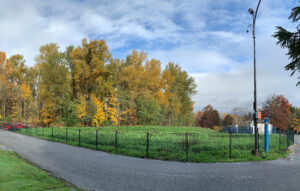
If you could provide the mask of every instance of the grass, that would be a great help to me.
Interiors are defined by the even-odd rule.
[[[73,190],[76,188],[69,186],[65,185],[64,183],[57,179],[51,176],[46,172],[30,164],[19,157],[15,152],[9,151],[0,151],[0,191],[15,191],[19,190],[26,191],[42,190],[65,191]]]
[[[105,151],[110,153],[145,158],[178,161],[201,162],[224,162],[247,161],[271,160],[287,156],[287,138],[285,135],[271,134],[269,138],[269,153],[263,152],[263,158],[258,158],[251,155],[251,151],[254,146],[254,135],[250,134],[232,134],[231,141],[229,133],[222,133],[208,129],[193,127],[164,127],[152,126],[138,127],[101,127],[98,131],[98,136],[96,136],[96,128],[92,127],[79,127],[75,128],[57,127],[53,128],[53,137],[52,134],[52,128],[48,128],[24,129],[19,132],[49,140],[61,142],[76,146],[80,146]],[[264,138],[261,134],[259,141],[260,149],[263,150]],[[79,140],[79,128],[80,130],[80,143]],[[147,132],[148,134],[148,143],[147,140]]]

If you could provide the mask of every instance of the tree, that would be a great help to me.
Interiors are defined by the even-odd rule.
[[[55,122],[57,117],[61,116],[62,113],[61,106],[70,96],[70,75],[65,65],[64,54],[59,51],[59,47],[55,44],[48,44],[40,47],[40,53],[36,60],[38,67],[38,74],[39,78],[38,85],[38,93],[40,100],[42,109],[41,112],[41,117],[45,124],[49,125]]]
[[[298,107],[299,108],[295,107],[291,107],[290,109],[291,113],[291,129],[292,129],[297,132],[299,133],[300,131],[300,108]]]
[[[201,126],[201,121],[203,114],[203,112],[199,111],[198,111],[195,116],[195,126],[201,127],[199,126]]]
[[[189,76],[187,72],[182,70],[179,65],[172,63],[167,64],[166,68],[162,71],[161,62],[153,58],[148,60],[146,52],[133,50],[125,59],[113,59],[104,40],[96,40],[88,41],[84,38],[81,45],[77,47],[69,46],[62,53],[57,45],[52,43],[41,46],[34,66],[26,67],[23,55],[17,55],[7,58],[4,52],[0,52],[0,112],[1,118],[8,121],[21,122],[29,121],[35,125],[48,125],[63,124],[70,126],[80,123],[86,125],[99,126],[105,124],[116,125],[135,125],[139,124],[148,125],[191,125],[194,120],[192,96],[195,92],[196,85],[193,78]]]
[[[239,125],[245,124],[249,122],[248,118],[248,114],[247,110],[239,107],[237,107],[235,108],[231,111],[234,124]]]
[[[6,58],[6,54],[4,52],[0,52],[0,102],[2,107],[1,108],[2,118],[5,120],[7,116],[7,112],[8,96],[9,98],[8,91],[8,80],[7,71],[6,66],[7,68],[6,62],[7,62]]]
[[[102,125],[102,123],[106,120],[106,116],[104,110],[104,106],[103,102],[99,101],[96,97],[97,96],[92,95],[91,98],[91,99],[94,104],[96,108],[96,112],[94,116],[93,115],[92,125],[97,127]]]
[[[85,116],[86,118],[87,112],[87,103],[86,99],[82,96],[81,95],[78,99],[78,104],[76,106],[76,113],[78,118],[81,122],[81,123],[86,125],[87,122]]]
[[[300,30],[299,25],[298,25],[295,32],[291,32],[287,30],[280,26],[277,27],[277,30],[273,36],[273,37],[277,38],[278,42],[276,43],[279,44],[282,48],[286,48],[288,49],[288,53],[287,54],[291,60],[291,62],[287,65],[285,67],[286,70],[290,70],[291,72],[291,76],[295,74],[296,72],[300,72],[300,50],[299,52],[300,46]],[[293,8],[289,17],[292,21],[294,23],[298,22],[300,19],[300,6],[298,6]],[[300,80],[297,84],[297,86],[300,86]],[[300,76],[297,78],[300,79]]]
[[[195,94],[196,85],[193,78],[188,75],[184,70],[183,72],[179,65],[173,63],[169,63],[163,72],[162,77],[163,88],[164,96],[168,103],[164,108],[165,112],[165,119],[167,120],[167,124],[184,125],[191,125],[194,120],[194,115],[192,111],[194,102],[191,100],[191,96]]]
[[[218,111],[213,109],[214,108],[210,105],[207,105],[207,106],[203,108],[202,113],[203,111],[203,115],[200,122],[201,127],[209,128],[211,129],[215,126],[221,125],[220,124],[220,117]]]
[[[105,68],[105,64],[109,62],[111,55],[106,44],[104,40],[98,40],[100,41],[94,40],[89,42],[85,39],[83,39],[81,48],[80,46],[74,49],[71,54],[71,58],[73,63],[70,68],[72,72],[74,82],[73,80],[75,90],[73,90],[74,94],[80,94],[84,96],[89,100],[92,93],[101,100],[104,100],[105,95],[111,92],[112,83],[107,80],[110,74]]]
[[[68,102],[64,102],[62,106],[62,119],[65,125],[70,127],[76,125],[78,121],[77,115],[76,112],[76,103],[73,101],[66,101]]]
[[[138,124],[141,125],[158,125],[161,123],[162,117],[161,113],[160,108],[156,103],[154,100],[150,100],[142,99],[141,98],[137,100],[137,110]]]
[[[25,103],[25,107],[24,107],[26,111],[26,125],[28,125],[29,109],[29,104],[31,96],[31,92],[30,87],[26,82],[23,82],[21,86],[21,91],[22,103]]]
[[[234,120],[232,116],[230,115],[226,115],[223,121],[223,125],[226,126],[233,125]]]
[[[112,96],[107,99],[107,109],[106,107],[107,113],[107,120],[111,122],[112,125],[117,126],[119,125],[119,119],[118,121],[119,115],[118,109],[117,109],[119,105],[119,100],[118,102],[117,96]]]
[[[275,96],[275,94],[272,98],[268,98],[264,104],[264,109],[262,113],[262,117],[264,118],[268,116],[268,112],[267,103],[269,100],[270,104],[270,123],[276,127],[280,130],[286,130],[289,128],[291,120],[291,114],[290,109],[291,105],[287,99],[282,95]]]

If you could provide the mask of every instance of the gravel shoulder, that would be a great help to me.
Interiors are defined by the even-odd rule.
[[[294,146],[294,153],[287,158],[272,161],[258,162],[228,163],[189,163],[173,162],[144,159],[109,154],[104,152],[72,146],[60,143],[52,142],[10,132],[0,130],[0,145],[5,148],[9,148],[15,151],[26,159],[34,163],[43,169],[52,172],[54,176],[59,177],[85,190],[126,190],[130,191],[139,190],[223,190],[299,190],[300,184],[298,178],[300,175],[300,153],[299,149],[300,137],[296,136],[295,141],[297,146]]]

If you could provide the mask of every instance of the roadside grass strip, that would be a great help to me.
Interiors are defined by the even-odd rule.
[[[60,180],[53,177],[46,172],[33,165],[22,159],[14,152],[10,151],[0,151],[0,191],[16,191],[20,190],[25,191],[37,191],[46,190],[61,191],[80,190],[70,185],[67,185]]]

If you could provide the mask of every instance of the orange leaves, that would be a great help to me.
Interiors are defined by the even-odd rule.
[[[290,113],[290,109],[291,105],[287,99],[282,95],[278,95],[280,96],[276,96],[276,105],[285,113],[289,115]]]
[[[291,114],[290,109],[291,105],[287,99],[282,95],[277,95],[279,96],[273,96],[273,97],[268,99],[267,101],[270,101],[270,110],[271,112],[270,117],[270,121],[273,125],[282,130],[287,130],[290,124]],[[263,118],[268,116],[268,110],[266,106],[269,104],[265,103],[264,105],[265,105],[263,113]]]

